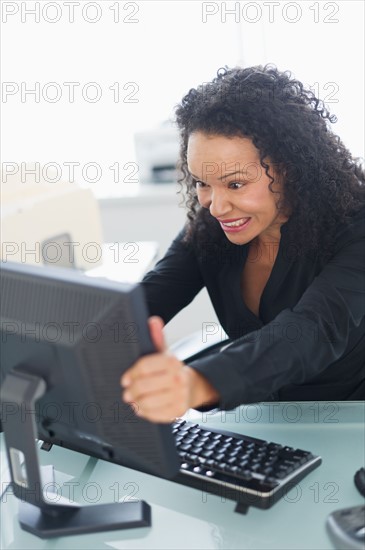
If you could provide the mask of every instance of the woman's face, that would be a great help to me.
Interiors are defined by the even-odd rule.
[[[218,220],[228,239],[234,244],[245,244],[258,237],[262,242],[280,239],[280,226],[289,218],[278,212],[277,203],[283,188],[277,177],[271,188],[278,193],[270,192],[269,185],[271,181],[260,164],[259,152],[249,138],[237,137],[230,138],[220,135],[208,135],[201,132],[195,132],[189,136],[187,155],[188,168],[196,183],[196,188],[198,200],[201,206],[209,209],[211,215]],[[275,176],[273,168],[268,160],[270,176]]]

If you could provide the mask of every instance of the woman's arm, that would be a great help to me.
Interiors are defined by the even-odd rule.
[[[166,325],[178,312],[188,305],[204,286],[204,282],[194,253],[193,246],[182,242],[185,232],[184,228],[174,240],[164,256],[155,266],[151,271],[146,274],[141,283],[145,294],[148,310],[151,316],[157,315],[163,319]]]

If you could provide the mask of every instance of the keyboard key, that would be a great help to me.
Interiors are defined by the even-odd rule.
[[[313,458],[313,457],[312,453],[304,451],[302,451],[298,449],[296,449],[292,457],[293,460],[296,460],[302,464]]]
[[[278,479],[282,479],[287,476],[286,472],[282,471],[278,471],[274,472],[273,476]]]
[[[207,450],[211,450],[216,448],[219,443],[217,442],[213,442],[205,444],[206,443],[202,442],[202,445],[204,445],[204,449]]]
[[[250,454],[245,453],[247,454],[240,454],[238,458],[239,458],[240,461],[245,461],[247,462],[249,460],[250,456]]]
[[[202,451],[201,456],[205,457],[206,458],[210,458],[214,456],[214,451],[212,450],[208,450],[206,451]]]
[[[205,442],[199,439],[197,439],[194,441],[194,445],[200,447],[205,448],[203,449],[207,448],[205,446]]]
[[[237,470],[237,474],[240,478],[248,481],[248,480],[252,479],[252,475],[250,471],[242,468],[240,468]]]
[[[218,460],[218,462],[222,460],[225,456],[225,454],[223,453],[219,453],[215,454],[215,458],[217,462]]]
[[[196,440],[198,436],[196,435],[194,435],[190,436],[190,432],[188,436],[184,438],[184,444],[191,444]]]
[[[193,445],[195,446],[192,446],[190,450],[191,454],[201,455],[202,453],[202,447],[197,446]]]
[[[178,428],[182,427],[185,423],[186,425],[186,421],[182,419],[176,419],[174,423],[173,422],[173,427],[180,427]]]
[[[233,451],[232,450],[229,454],[229,456],[234,456],[238,457],[240,451],[238,449],[234,448]]]
[[[267,445],[268,450],[271,451],[280,451],[278,450],[282,449],[282,445],[271,442]]]
[[[198,457],[196,454],[187,454],[185,458],[188,462],[192,464],[196,464],[196,466],[199,462]]]
[[[189,427],[188,425],[185,425],[181,428],[179,428],[178,433],[182,434],[184,433],[188,433],[190,428]]]
[[[225,454],[227,451],[229,447],[227,446],[222,446],[220,445],[216,447],[216,451],[218,454],[223,453]]]

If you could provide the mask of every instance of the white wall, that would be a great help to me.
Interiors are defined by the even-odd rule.
[[[118,163],[121,168],[135,160],[133,133],[151,128],[173,115],[174,107],[189,89],[212,78],[219,67],[274,62],[283,70],[289,69],[331,102],[330,108],[339,115],[338,131],[355,155],[364,155],[363,107],[364,87],[364,2],[354,0],[339,0],[335,2],[245,2],[155,1],[120,2],[105,0],[75,2],[74,17],[70,16],[70,2],[36,2],[28,0],[20,2],[1,2],[2,18],[2,163],[29,161],[56,163],[61,170],[60,179],[68,180],[69,163],[75,162],[75,182],[93,188],[99,196],[124,195],[129,184],[115,181],[110,167]],[[89,163],[99,165],[100,177],[91,170],[88,175],[83,168]],[[335,95],[330,96],[329,83],[335,83]],[[275,4],[273,15],[269,10]]]

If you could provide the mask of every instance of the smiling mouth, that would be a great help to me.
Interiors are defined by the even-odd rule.
[[[246,218],[242,218],[234,221],[226,222],[219,220],[222,226],[231,227],[239,227],[244,225],[252,218],[247,217]]]

